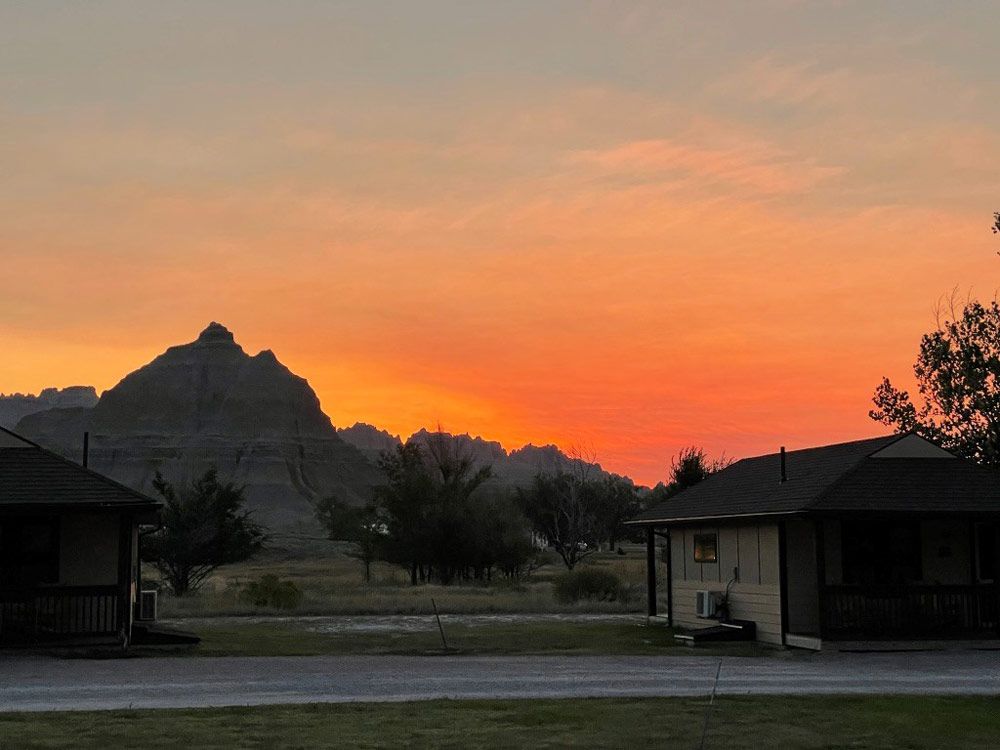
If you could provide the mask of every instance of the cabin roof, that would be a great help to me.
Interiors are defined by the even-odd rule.
[[[0,510],[13,508],[92,507],[113,507],[136,506],[148,510],[160,507],[160,503],[105,476],[73,462],[5,429],[0,426]]]
[[[630,523],[641,524],[681,522],[709,519],[813,513],[947,513],[1000,514],[1000,472],[940,451],[942,456],[896,457],[887,449],[884,456],[876,455],[908,436],[894,435],[786,452],[787,481],[781,482],[781,453],[776,453],[744,459],[636,516]]]

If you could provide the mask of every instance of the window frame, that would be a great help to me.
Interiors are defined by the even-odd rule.
[[[692,549],[694,562],[701,564],[717,564],[719,555],[718,536],[718,532],[700,532],[693,534],[693,547]],[[710,546],[712,553],[710,559],[703,556],[705,551],[705,546]],[[705,545],[705,540],[711,540],[709,545]]]

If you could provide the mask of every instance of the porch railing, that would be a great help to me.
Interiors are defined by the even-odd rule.
[[[119,589],[115,586],[67,587],[25,589],[0,589],[0,641],[5,643],[56,640],[77,636],[110,636],[119,633],[121,617]]]
[[[988,635],[997,633],[1000,626],[1000,598],[994,586],[902,586],[873,587],[835,586],[824,587],[823,599],[824,636],[830,638],[870,637],[875,638],[901,637],[944,637]]]

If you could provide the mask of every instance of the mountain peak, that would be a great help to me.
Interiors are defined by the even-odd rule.
[[[233,333],[223,325],[213,321],[198,336],[197,343],[210,344],[231,344],[235,343]]]

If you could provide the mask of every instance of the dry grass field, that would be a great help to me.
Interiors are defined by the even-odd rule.
[[[579,612],[612,613],[640,612],[644,609],[645,586],[645,565],[643,548],[636,546],[625,547],[626,554],[598,553],[580,564],[605,568],[615,573],[623,585],[624,596],[617,601],[583,601],[573,604],[558,603],[553,596],[553,580],[566,569],[556,555],[545,555],[547,562],[522,580],[514,583],[496,579],[490,583],[469,583],[446,586],[431,584],[411,586],[406,570],[383,563],[374,564],[371,583],[364,582],[362,564],[346,555],[342,546],[331,542],[314,541],[273,547],[253,560],[219,569],[197,593],[179,598],[161,592],[160,617],[167,618],[268,614],[331,615],[427,614],[432,612],[432,597],[441,612],[456,614]],[[295,583],[302,591],[301,603],[291,611],[251,605],[242,594],[246,584],[266,574],[272,574]],[[146,567],[143,582],[149,583],[157,579],[155,571]]]

